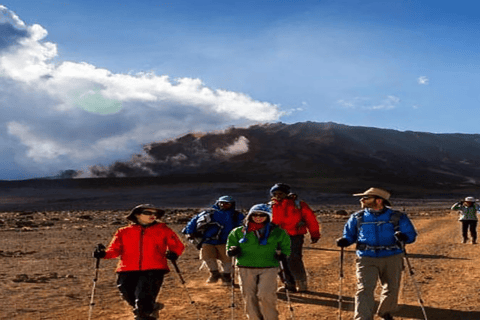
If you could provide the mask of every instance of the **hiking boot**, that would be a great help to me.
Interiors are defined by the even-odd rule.
[[[386,314],[380,317],[384,320],[394,320],[394,319],[390,314]]]
[[[138,315],[133,319],[138,320],[157,320],[157,318],[151,316],[143,315],[144,316],[140,315]]]
[[[210,272],[210,276],[207,280],[206,282],[209,283],[217,283],[221,276],[220,272],[217,270]]]
[[[476,239],[473,239],[472,242],[472,244],[477,244]]]
[[[150,316],[155,318],[156,319],[160,318],[159,317],[159,311],[163,309],[164,308],[164,304],[160,303],[155,303],[154,305],[154,309],[152,313],[151,312]]]
[[[307,282],[306,280],[302,280],[300,281],[296,281],[296,292],[307,292],[308,290]]]
[[[463,243],[467,243],[468,242],[468,238],[464,238],[462,242]]]
[[[222,283],[226,285],[230,285],[232,282],[231,274],[229,273],[222,273],[221,276]]]

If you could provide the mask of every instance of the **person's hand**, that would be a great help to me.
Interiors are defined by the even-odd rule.
[[[93,257],[99,259],[104,258],[106,254],[105,247],[103,244],[98,244],[95,248],[93,253]]]
[[[285,261],[287,257],[286,255],[279,250],[277,250],[274,255],[274,258],[279,261]]]
[[[337,239],[336,242],[338,247],[346,247],[350,245],[350,241],[349,243],[348,239],[342,237],[342,238]]]
[[[408,240],[408,236],[406,234],[399,231],[396,231],[394,235],[396,240],[399,242],[404,243]]]
[[[274,206],[272,205],[277,205],[279,201],[280,200],[275,197],[271,197],[269,204],[269,205]]]
[[[315,244],[316,243],[320,240],[320,236],[318,237],[311,237],[311,244]]]
[[[227,251],[227,256],[232,257],[238,256],[241,252],[241,251],[240,247],[236,246],[234,246],[230,247]]]
[[[173,262],[177,260],[179,256],[174,252],[170,251],[167,251],[165,255],[165,257],[169,260]]]
[[[298,195],[294,193],[289,193],[287,196],[288,199],[291,199],[296,200],[298,197]]]

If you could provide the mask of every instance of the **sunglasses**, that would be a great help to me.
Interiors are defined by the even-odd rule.
[[[361,197],[360,200],[377,199],[376,198],[378,197],[372,196],[363,196],[365,197]]]
[[[155,215],[158,213],[151,211],[144,211],[139,214],[146,215]]]
[[[254,217],[267,217],[267,215],[263,214],[258,214],[252,213],[251,216]]]

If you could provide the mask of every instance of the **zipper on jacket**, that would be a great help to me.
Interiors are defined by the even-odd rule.
[[[145,228],[142,225],[141,227],[141,233],[139,243],[140,247],[139,250],[139,269],[141,272],[142,268],[143,252],[143,240]]]

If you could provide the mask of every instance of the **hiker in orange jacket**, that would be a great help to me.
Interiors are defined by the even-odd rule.
[[[103,245],[98,245],[95,250],[93,256],[97,258],[111,259],[120,258],[117,268],[117,286],[124,299],[133,309],[135,320],[154,320],[162,305],[155,302],[163,282],[164,276],[169,270],[167,259],[174,261],[183,253],[185,247],[175,232],[164,223],[160,223],[156,220],[164,215],[165,211],[147,203],[135,207],[125,218],[133,223],[117,230],[107,250]]]
[[[290,186],[282,183],[277,183],[270,189],[272,212],[273,215],[272,222],[286,231],[290,237],[291,241],[291,254],[287,261],[288,267],[291,273],[290,279],[285,279],[287,283],[287,289],[290,291],[304,292],[308,290],[307,279],[306,273],[302,257],[304,238],[304,234],[310,233],[311,244],[318,242],[321,236],[319,223],[316,218],[315,214],[306,202],[298,200],[296,195],[292,194]],[[278,289],[284,291],[285,287]]]

